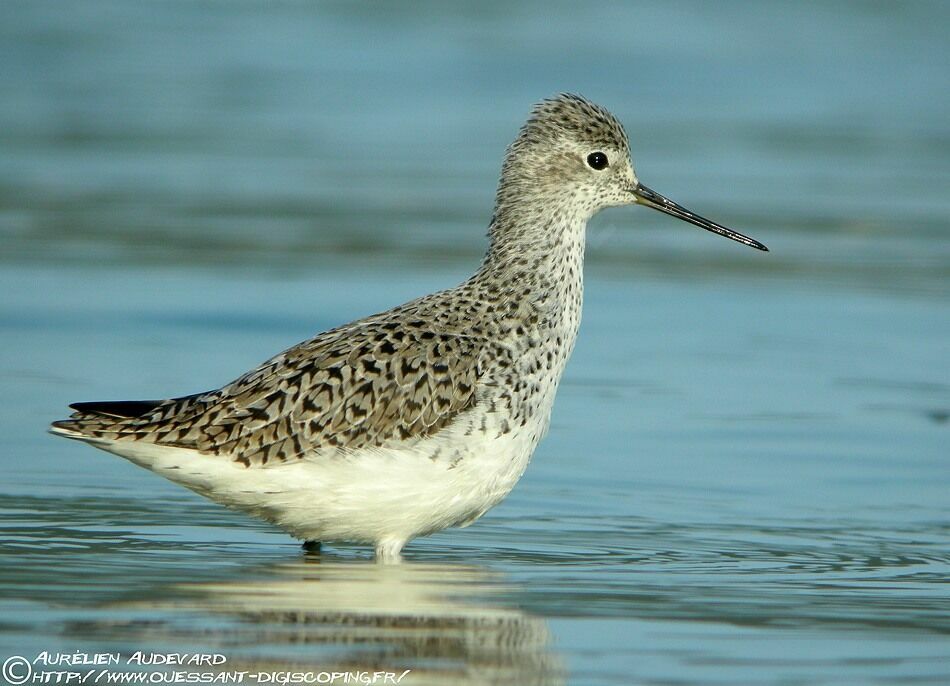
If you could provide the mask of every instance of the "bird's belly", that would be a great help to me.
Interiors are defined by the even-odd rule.
[[[502,435],[478,434],[463,436],[447,430],[408,447],[357,450],[346,454],[314,455],[289,464],[250,469],[223,456],[201,454],[194,451],[125,443],[101,446],[224,505],[254,514],[283,528],[300,539],[373,543],[392,538],[404,540],[450,527],[468,525],[508,495],[523,472],[539,439],[538,431],[520,431]]]

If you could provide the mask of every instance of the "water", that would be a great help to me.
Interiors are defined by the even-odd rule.
[[[588,6],[496,2],[466,11],[432,3],[398,11],[296,3],[83,3],[66,13],[53,3],[9,2],[0,7],[0,233],[0,364],[3,479],[0,483],[0,656],[67,652],[219,651],[232,669],[413,670],[403,684],[740,684],[947,683],[950,679],[950,547],[947,456],[950,218],[950,59],[943,34],[950,15],[945,3],[656,3]],[[464,279],[479,261],[501,155],[533,100],[561,90],[577,90],[613,109],[628,126],[641,179],[663,194],[770,245],[766,256],[638,207],[606,211],[590,224],[584,325],[557,402],[550,434],[513,495],[474,526],[412,542],[399,569],[372,566],[365,549],[334,545],[319,558],[304,558],[286,535],[198,498],[117,458],[43,433],[69,401],[166,396],[215,388],[274,352],[324,329]]]

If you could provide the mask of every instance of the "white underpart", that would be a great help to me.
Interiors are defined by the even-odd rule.
[[[545,427],[528,426],[499,437],[477,434],[463,436],[469,422],[459,422],[418,443],[413,449],[366,449],[349,453],[318,454],[293,463],[251,469],[226,457],[139,441],[98,441],[56,430],[61,435],[79,439],[124,458],[226,506],[252,514],[276,524],[301,540],[342,541],[372,544],[380,561],[397,561],[407,540],[454,526],[468,526],[507,495],[520,478]],[[465,446],[457,462],[429,458],[450,446],[458,456],[458,446]]]

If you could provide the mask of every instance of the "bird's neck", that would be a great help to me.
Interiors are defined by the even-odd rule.
[[[517,302],[521,312],[548,328],[570,337],[571,346],[580,321],[583,291],[583,262],[586,226],[589,215],[574,204],[553,202],[505,203],[500,201],[496,206],[489,232],[490,246],[479,272],[475,276],[496,298]]]
[[[522,282],[542,283],[553,279],[561,283],[566,275],[581,279],[586,227],[590,214],[585,208],[568,197],[552,201],[541,198],[520,197],[516,199],[508,198],[503,192],[499,193],[489,230],[490,245],[482,267],[498,274],[507,273]]]

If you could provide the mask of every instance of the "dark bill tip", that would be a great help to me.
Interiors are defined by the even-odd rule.
[[[657,210],[693,224],[707,230],[761,251],[768,251],[767,247],[758,241],[693,213],[665,197],[638,183],[632,191],[638,203]]]

